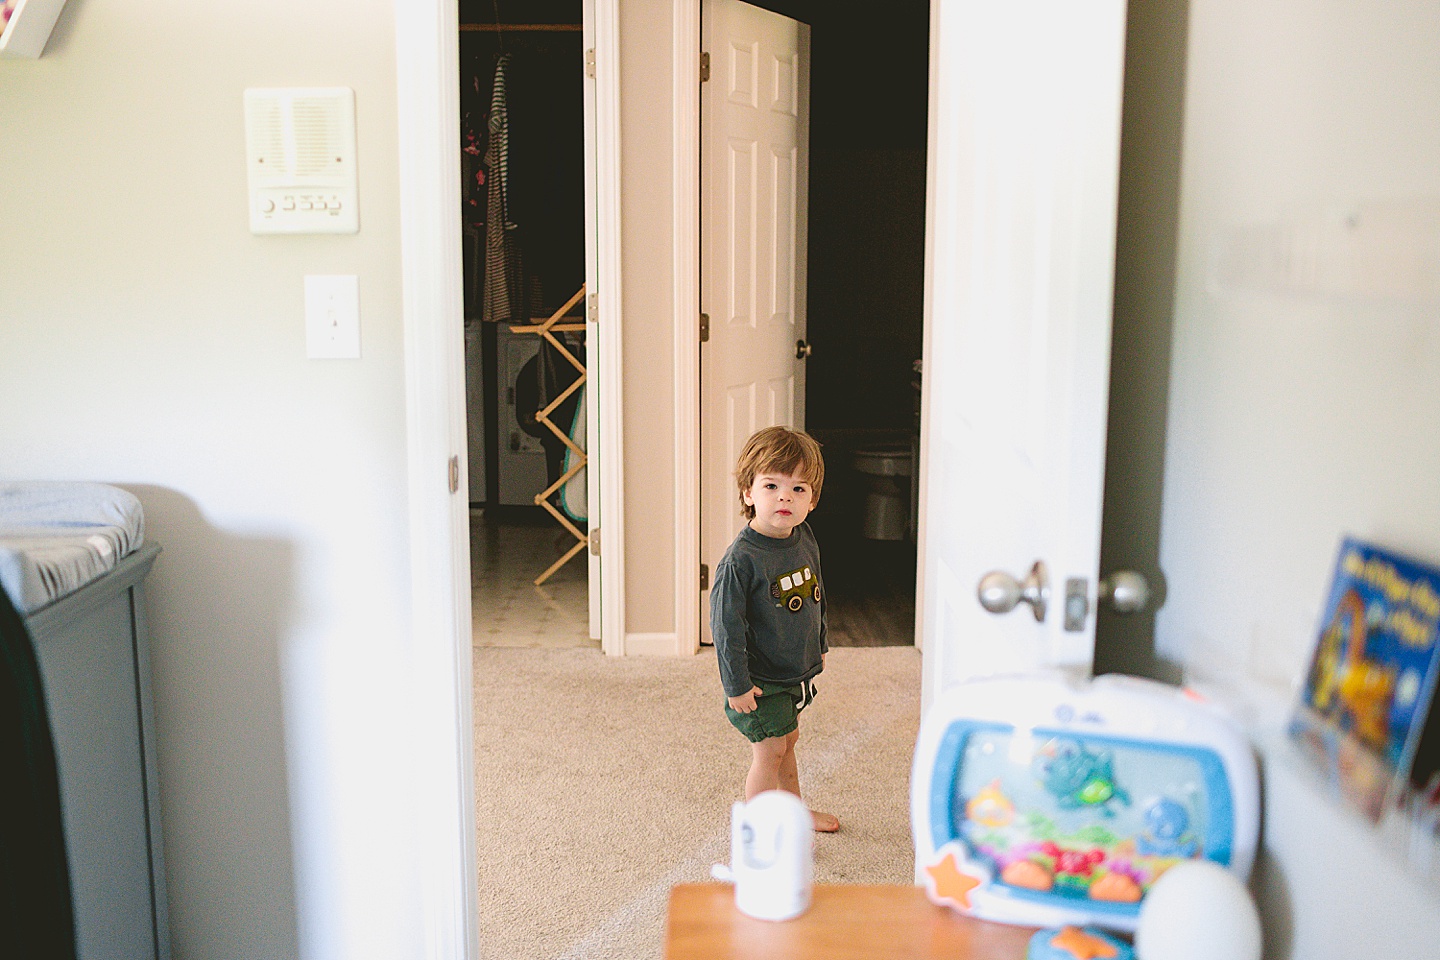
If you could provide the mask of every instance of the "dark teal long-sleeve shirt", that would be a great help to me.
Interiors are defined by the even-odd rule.
[[[746,526],[741,530],[716,569],[710,596],[710,619],[725,696],[741,696],[759,682],[793,686],[811,679],[822,670],[822,654],[828,651],[826,632],[826,595],[821,581],[819,547],[808,525],[802,522],[787,539],[770,538]]]

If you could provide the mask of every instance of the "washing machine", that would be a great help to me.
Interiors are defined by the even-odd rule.
[[[517,383],[527,363],[537,355],[542,338],[530,333],[512,333],[507,325],[499,324],[496,331],[498,436],[498,447],[495,466],[498,484],[498,504],[507,506],[516,505],[534,506],[534,497],[547,487],[548,479],[545,448],[540,439],[525,430],[519,418],[526,413],[533,417],[535,410],[523,411],[517,407]]]

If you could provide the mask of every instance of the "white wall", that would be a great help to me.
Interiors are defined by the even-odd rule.
[[[395,865],[405,844],[394,702],[403,689],[408,568],[392,4],[383,0],[198,4],[177,0],[70,0],[43,59],[0,64],[0,480],[72,478],[114,482],[136,492],[146,507],[148,535],[165,548],[148,582],[170,907],[177,958],[404,956],[417,939],[404,918],[416,885]],[[247,229],[242,92],[248,86],[343,85],[357,93],[361,233],[342,237],[256,237]],[[302,318],[302,278],[309,273],[356,273],[361,280],[362,360],[307,361]]]
[[[1440,6],[1419,0],[1361,4],[1342,0],[1190,0],[1173,351],[1160,556],[1170,593],[1157,618],[1157,652],[1236,697],[1263,741],[1284,715],[1309,652],[1339,538],[1349,532],[1440,562],[1440,251]],[[1267,860],[1261,871],[1271,958],[1433,957],[1440,937],[1440,887],[1408,875],[1402,853],[1335,809],[1278,757],[1268,760]]]

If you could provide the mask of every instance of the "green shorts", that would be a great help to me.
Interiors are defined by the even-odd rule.
[[[785,736],[798,729],[798,714],[815,698],[814,684],[808,681],[802,684],[789,686],[760,682],[755,684],[763,691],[756,699],[756,710],[747,714],[741,713],[730,707],[727,700],[724,711],[731,724],[752,742],[759,742],[766,739]]]

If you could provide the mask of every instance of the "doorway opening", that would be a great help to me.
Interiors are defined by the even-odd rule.
[[[460,178],[451,164],[459,151],[448,148],[454,115],[453,7],[416,8],[430,17],[397,15],[396,22],[401,76],[421,81],[399,89],[402,171],[419,169],[423,176],[402,177],[402,185],[413,193],[401,207],[405,226],[402,265],[408,291],[405,308],[407,392],[413,410],[408,440],[410,475],[413,619],[416,642],[417,690],[428,695],[416,726],[426,734],[416,740],[417,795],[423,803],[423,814],[415,818],[421,839],[417,856],[428,893],[423,900],[424,923],[441,942],[437,950],[475,953],[472,920],[475,916],[473,806],[469,801],[472,733],[465,680],[470,674],[470,651],[456,627],[457,567],[451,549],[465,535],[444,484],[423,482],[465,439],[455,436],[455,398],[460,397],[453,331],[441,327],[455,311],[448,308],[460,288],[458,249],[453,256],[448,243],[459,238],[427,228],[455,208],[448,195]],[[991,357],[984,349],[953,336],[941,349],[929,344],[931,370],[964,371],[965,377],[931,375],[926,387],[929,417],[925,427],[928,442],[943,441],[957,410],[955,385],[972,380],[984,388]],[[1051,30],[1049,54],[1098,49],[1096,57],[1067,72],[1071,62],[1062,57],[1013,56],[1014,61],[1042,82],[1034,86],[1049,96],[1056,87],[1054,78],[1098,78],[1099,100],[1120,90],[1118,78],[1104,71],[1117,60],[1118,45],[1074,43],[1074,19],[1065,22],[1066,30]],[[951,616],[958,611],[927,601],[923,688],[928,698],[960,672],[954,666],[975,658],[968,640],[988,635]],[[926,588],[927,599],[960,583],[953,570],[968,574],[975,565],[968,554],[956,556],[950,569],[937,543],[975,553],[978,547],[994,548],[977,537],[949,538],[946,524],[934,522],[942,507],[955,512],[987,501],[962,494],[943,503],[931,498],[926,549],[926,580],[938,582],[940,589]],[[599,86],[608,93],[601,99],[597,138],[602,172],[618,170],[613,81],[619,58],[613,55],[616,0],[605,0],[597,34]],[[602,277],[618,278],[613,222],[618,205],[614,176],[599,176],[602,212],[600,233],[611,259],[601,258]],[[1093,163],[1097,175],[1078,185],[1098,196],[1098,208],[1105,208],[1108,139],[1102,134],[1073,146]],[[967,491],[970,485],[941,454],[932,453],[924,484],[928,488]],[[607,559],[606,594],[607,639],[623,632],[623,604],[609,601],[622,595],[623,572],[611,577]],[[931,271],[932,309],[950,309],[955,293],[951,270]],[[995,45],[992,69],[1016,53],[1031,54],[1031,28],[1011,30],[1012,42]],[[1109,333],[1094,306],[1106,289],[1098,283],[1085,288],[1085,334]],[[1087,255],[1081,267],[1093,274],[1099,258],[1113,259],[1114,242],[1077,245],[1068,233],[1060,238]],[[1092,442],[1080,431],[1056,430],[1057,450],[1104,449],[1101,441]],[[934,168],[940,188],[960,181],[953,163],[951,142]],[[699,52],[687,28],[695,26],[677,16],[676,59]],[[936,117],[936,143],[945,146],[958,121],[947,113]],[[1093,104],[1099,121],[1082,129],[1118,130],[1118,115],[1108,116],[1103,102]],[[607,484],[606,524],[622,522],[622,512],[615,508],[620,486]],[[961,30],[946,30],[947,55],[935,61],[954,65],[956,38],[977,39]],[[962,86],[951,73],[939,72],[935,89],[951,91]],[[1008,107],[1009,86],[996,83],[984,92]],[[954,237],[940,236],[937,255],[954,256]],[[932,222],[952,223],[955,211],[949,205],[938,210]],[[616,308],[603,300],[599,308],[602,324]],[[443,131],[440,137],[415,137],[414,130]],[[446,108],[436,115],[425,112],[436,99]],[[624,542],[612,525],[606,542]],[[1068,356],[1051,368],[1079,366]],[[427,143],[439,140],[444,151],[429,151]],[[1123,38],[1124,10],[1120,6],[1118,33]],[[1023,379],[1012,376],[999,386],[1011,387]],[[676,204],[677,220],[692,208]],[[1001,398],[1016,392],[1013,388],[992,391]],[[992,404],[1008,416],[1013,408],[1007,404]],[[688,10],[688,0],[677,0],[676,11]],[[438,170],[443,176],[425,177],[424,172]],[[1098,30],[1113,30],[1114,23],[1106,22]],[[408,349],[412,334],[418,348]],[[1069,471],[1085,470],[1083,461]],[[1086,359],[1104,355],[1092,350]],[[686,591],[692,602],[699,593]],[[1093,373],[1093,363],[1080,373]],[[695,423],[692,417],[676,423]],[[985,395],[977,387],[970,394]]]
[[[855,6],[817,0],[753,0],[754,5],[810,25],[808,260],[804,416],[806,429],[821,442],[827,469],[821,504],[809,520],[821,547],[828,586],[830,643],[842,646],[912,645],[915,641],[920,385],[924,314],[930,0],[894,0],[881,15],[858,15]]]
[[[459,55],[466,389],[473,635],[476,646],[600,646],[592,635],[589,571],[584,550],[588,517],[584,462],[585,434],[585,168],[582,0],[461,3]]]

